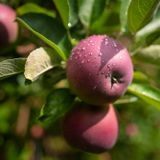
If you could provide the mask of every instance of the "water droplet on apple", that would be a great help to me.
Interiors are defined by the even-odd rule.
[[[82,60],[81,62],[83,65],[84,61],[84,60]]]
[[[102,55],[101,51],[98,55],[98,56],[102,56]]]
[[[113,45],[116,49],[117,48],[117,44],[113,41]]]
[[[83,52],[86,48],[84,47],[82,47]]]

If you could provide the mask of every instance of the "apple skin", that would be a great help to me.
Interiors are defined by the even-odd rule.
[[[65,138],[68,143],[69,144],[74,147],[87,152],[96,153],[101,153],[106,151],[107,150],[112,148],[116,142],[118,137],[118,122],[116,113],[112,104],[107,105],[109,106],[104,107],[88,105],[88,104],[79,103],[74,106],[72,110],[68,113],[66,115],[63,122],[63,134]]]
[[[123,47],[120,43],[113,39],[105,35],[93,35],[79,42],[77,46],[74,47],[68,61],[67,66],[67,77],[71,88],[74,93],[78,95],[81,99],[87,103],[95,105],[103,105],[107,103],[112,103],[125,93],[129,84],[131,83],[133,75],[133,67],[131,59],[126,48]]]
[[[11,7],[4,4],[0,3],[0,36],[1,34],[0,39],[0,47],[1,47],[10,43],[12,43],[17,39],[18,33],[18,26],[17,22],[15,22],[16,17],[16,13]]]

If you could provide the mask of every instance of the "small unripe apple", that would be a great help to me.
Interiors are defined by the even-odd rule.
[[[108,106],[104,107],[88,105],[87,104],[79,103],[81,104],[76,104],[70,112],[66,114],[63,124],[63,133],[66,140],[71,146],[75,147],[87,152],[96,153],[101,153],[106,151],[107,150],[112,148],[116,142],[118,135],[118,122],[116,114],[113,105],[109,104]]]
[[[16,21],[15,23],[16,13],[11,7],[1,3],[0,6],[0,47],[7,44],[12,43],[17,39],[18,31],[18,25]]]
[[[95,35],[87,38],[81,41],[80,41],[78,45],[74,47],[68,61],[67,66],[67,76],[70,86],[74,93],[78,95],[82,100],[90,104],[97,105],[101,105],[113,102],[123,95],[127,89],[128,85],[131,83],[133,75],[133,67],[131,59],[129,54],[126,48],[122,46],[119,42],[105,35]]]

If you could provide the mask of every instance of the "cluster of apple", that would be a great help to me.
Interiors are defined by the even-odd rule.
[[[115,109],[114,108],[113,103],[124,94],[132,80],[133,74],[133,67],[131,59],[126,48],[117,41],[105,35],[94,35],[80,41],[78,45],[74,47],[70,56],[68,60],[67,67],[67,76],[70,86],[72,90],[82,101],[75,104],[72,110],[67,113],[64,118],[63,128],[64,136],[68,143],[75,147],[83,150],[89,152],[100,153],[112,148],[116,142],[118,135],[118,121]],[[5,46],[9,44],[14,42],[17,38],[18,32],[18,26],[15,21],[16,13],[13,9],[8,6],[4,4],[0,4],[0,47]]]
[[[96,153],[100,153],[112,148],[116,142],[118,135],[118,121],[115,109],[114,108],[113,103],[124,94],[132,80],[133,74],[133,67],[131,59],[127,50],[122,44],[106,35],[94,35],[80,41],[78,45],[74,47],[70,56],[68,60],[67,67],[67,76],[70,86],[72,90],[82,101],[75,104],[72,110],[68,112],[65,116],[63,126],[63,130],[64,136],[67,142],[74,147],[81,149],[88,152]]]

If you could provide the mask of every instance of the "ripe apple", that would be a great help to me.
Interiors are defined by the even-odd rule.
[[[96,153],[101,153],[106,151],[107,150],[112,148],[116,142],[118,135],[118,122],[116,114],[113,105],[111,104],[105,107],[95,106],[90,105],[82,103],[80,103],[75,105],[71,111],[67,113],[64,119],[63,126],[63,133],[66,140],[71,146],[78,148],[87,152]]]
[[[82,100],[90,104],[97,105],[102,105],[113,102],[123,95],[127,89],[128,85],[131,83],[133,75],[133,67],[131,59],[126,48],[122,46],[119,42],[105,35],[94,35],[80,41],[78,45],[74,47],[68,61],[67,66],[67,76],[70,86],[74,93],[78,95]]]
[[[16,40],[18,33],[18,25],[16,21],[15,23],[16,13],[11,7],[1,3],[0,6],[0,47],[10,43],[12,43]]]

